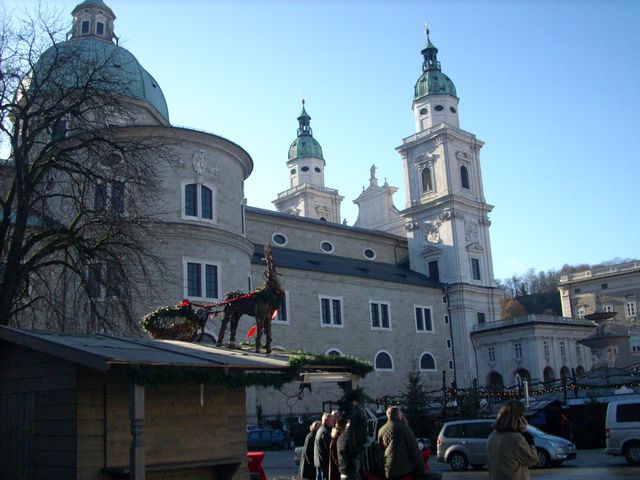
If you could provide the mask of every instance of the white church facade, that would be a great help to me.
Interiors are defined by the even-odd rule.
[[[113,33],[114,12],[101,0],[85,0],[73,10],[74,25],[70,39],[62,44],[98,44],[130,55],[137,73],[131,78],[145,87],[131,101],[133,114],[119,120],[119,128],[131,135],[153,135],[171,140],[172,160],[159,174],[162,180],[162,196],[156,199],[163,212],[156,226],[164,240],[151,246],[175,275],[165,280],[160,291],[136,305],[140,316],[159,305],[172,305],[184,298],[203,303],[221,301],[226,291],[254,289],[262,284],[264,244],[270,242],[286,298],[273,327],[273,346],[324,354],[335,352],[371,362],[376,369],[361,382],[372,398],[400,394],[411,370],[419,371],[428,390],[440,388],[443,382],[461,387],[488,384],[491,372],[479,367],[472,336],[475,327],[500,320],[500,301],[504,296],[493,276],[489,215],[493,207],[485,201],[480,156],[483,142],[460,127],[457,92],[453,83],[442,71],[437,50],[428,37],[422,52],[422,70],[414,87],[413,103],[416,131],[400,141],[397,151],[403,162],[406,197],[403,209],[394,206],[395,187],[377,182],[375,165],[371,167],[369,185],[356,200],[360,212],[354,226],[343,225],[339,209],[344,197],[325,183],[325,168],[332,168],[311,128],[311,118],[303,101],[297,132],[286,159],[290,186],[273,200],[276,210],[252,207],[250,198],[244,199],[244,182],[253,170],[253,160],[242,147],[217,135],[171,126],[166,102],[159,86],[130,53],[115,43]],[[249,396],[250,410],[295,415],[320,409],[319,400],[331,400],[331,390],[314,387],[313,399],[291,400],[269,390],[253,390]],[[241,336],[248,330],[253,320],[244,316],[238,329]],[[97,30],[96,18],[106,19],[108,29]],[[215,336],[218,324],[212,320],[207,330]],[[504,372],[505,384],[517,368],[514,364],[512,371]]]

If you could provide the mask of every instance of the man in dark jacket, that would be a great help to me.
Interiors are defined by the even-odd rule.
[[[398,480],[402,477],[408,475],[423,477],[425,476],[425,469],[421,454],[414,434],[410,427],[402,421],[402,414],[400,408],[393,406],[388,408],[386,413],[388,420],[386,424],[381,428],[378,435],[379,446],[383,449],[385,462],[385,472],[387,480]]]
[[[315,421],[311,424],[309,433],[305,439],[300,462],[300,468],[299,475],[302,480],[316,480],[316,470],[314,462],[314,458],[315,436],[321,425],[321,421]]]
[[[322,417],[322,425],[315,434],[314,457],[314,464],[316,468],[316,480],[328,480],[329,458],[329,450],[331,438],[331,429],[334,424],[334,416],[330,413],[324,413]]]
[[[355,444],[355,433],[351,427],[350,422],[347,422],[346,428],[340,435],[337,440],[337,445],[338,463],[340,475],[340,480],[357,480],[359,477],[359,453],[356,449]]]

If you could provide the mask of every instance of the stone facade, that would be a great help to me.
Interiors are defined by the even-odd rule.
[[[558,286],[564,316],[571,316],[579,318],[592,314],[602,312],[616,312],[614,316],[609,319],[599,322],[599,328],[605,333],[628,335],[629,339],[616,346],[612,352],[615,356],[614,365],[622,367],[640,363],[640,320],[638,314],[638,307],[640,307],[640,262],[634,261],[619,264],[596,268],[561,276]]]
[[[595,325],[591,321],[544,315],[528,315],[512,319],[476,325],[470,335],[472,340],[477,361],[477,377],[483,385],[501,386],[515,384],[518,376],[532,382],[556,380],[562,377],[569,378],[574,372],[578,375],[592,368],[595,361],[589,349],[577,342],[595,331]]]

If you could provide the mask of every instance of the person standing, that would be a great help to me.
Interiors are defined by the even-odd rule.
[[[334,422],[335,424],[331,432],[331,438],[329,452],[329,480],[340,480],[339,463],[337,447],[337,443],[343,432],[346,427],[347,419],[343,416],[334,414]]]
[[[393,406],[387,409],[386,413],[388,421],[380,430],[378,434],[378,441],[384,453],[385,472],[387,480],[399,480],[406,476],[412,476],[425,477],[425,470],[423,460],[414,434],[410,427],[402,420],[402,413],[399,407]]]
[[[316,468],[316,480],[328,480],[329,459],[329,451],[331,439],[331,430],[334,424],[334,418],[331,413],[325,412],[322,417],[322,424],[316,433],[314,444],[314,465]]]
[[[310,433],[306,436],[300,461],[299,477],[304,480],[316,480],[316,469],[314,463],[314,456],[315,436],[317,431],[321,425],[321,421],[315,420],[310,426]]]
[[[499,410],[493,430],[489,436],[487,448],[489,480],[530,480],[529,467],[536,465],[538,461],[536,448],[531,434],[526,431],[528,423],[524,417],[525,408],[519,400],[508,400]]]
[[[338,461],[338,467],[340,475],[340,480],[359,480],[359,462],[360,452],[356,451],[354,434],[356,434],[351,427],[351,422],[347,421],[345,428],[341,435],[338,437],[336,445]]]

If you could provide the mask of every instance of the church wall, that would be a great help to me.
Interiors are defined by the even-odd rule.
[[[290,269],[280,269],[282,285],[288,296],[288,324],[272,322],[273,345],[290,350],[301,350],[322,354],[332,349],[374,363],[376,353],[384,349],[393,359],[394,371],[382,371],[370,373],[362,382],[369,396],[399,395],[406,384],[408,373],[419,366],[420,355],[424,352],[432,353],[436,361],[436,370],[422,373],[427,388],[438,388],[441,384],[442,370],[446,370],[450,378],[454,373],[448,368],[452,350],[446,345],[450,337],[449,326],[444,319],[448,313],[441,289]],[[321,326],[320,295],[340,299],[342,303],[343,328]],[[371,330],[370,301],[389,303],[391,330]],[[414,305],[432,308],[433,333],[416,333]],[[256,402],[262,406],[265,413],[275,413],[283,401],[281,396],[260,395],[258,390]],[[319,409],[322,405],[317,395],[306,395],[305,399],[298,402],[292,412],[298,414]],[[253,275],[255,284],[260,286],[263,268],[255,266]],[[251,324],[248,319],[243,319],[238,331],[241,336],[247,331]]]

